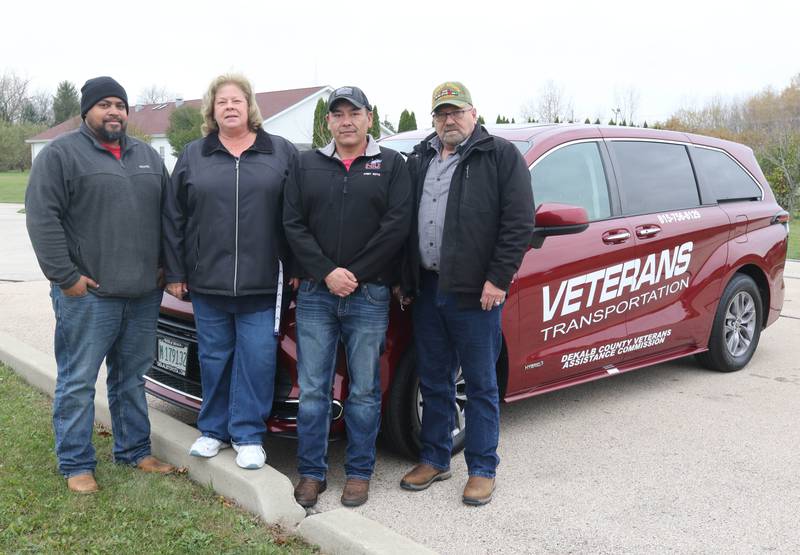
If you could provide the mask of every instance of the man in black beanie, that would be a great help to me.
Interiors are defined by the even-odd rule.
[[[53,421],[59,470],[66,477],[69,490],[79,493],[92,493],[98,490],[94,475],[96,460],[92,442],[95,384],[101,362],[106,359],[108,396],[113,428],[115,462],[132,465],[146,472],[171,473],[175,468],[151,456],[149,423],[143,376],[154,360],[156,324],[162,291],[158,276],[160,243],[161,194],[170,177],[159,155],[149,145],[126,135],[128,103],[124,87],[108,76],[88,80],[82,88],[81,113],[84,120],[79,129],[56,138],[35,158],[26,193],[26,218],[29,235],[42,271],[51,283],[51,297],[56,319],[55,352],[58,372],[53,410]]]

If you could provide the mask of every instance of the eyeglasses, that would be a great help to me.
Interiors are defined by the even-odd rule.
[[[438,123],[444,123],[450,115],[454,121],[458,121],[462,120],[465,114],[472,111],[472,108],[467,108],[463,109],[444,112],[433,112],[432,115],[433,119]]]

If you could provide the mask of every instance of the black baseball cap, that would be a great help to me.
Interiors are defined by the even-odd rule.
[[[373,110],[365,94],[360,88],[352,86],[346,86],[335,89],[330,96],[327,105],[330,112],[335,102],[341,100],[346,100],[357,108],[365,108],[369,111]]]

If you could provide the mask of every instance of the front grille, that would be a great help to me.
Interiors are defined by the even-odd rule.
[[[174,373],[162,370],[156,366],[152,366],[147,373],[147,377],[158,383],[184,394],[197,398],[198,400],[202,399],[202,385],[198,382],[194,382]]]

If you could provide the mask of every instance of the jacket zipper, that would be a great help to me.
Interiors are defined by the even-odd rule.
[[[239,224],[239,167],[240,159],[238,156],[235,160],[235,251],[234,272],[233,291],[233,295],[237,296],[238,268],[238,246]]]
[[[345,175],[343,184],[342,197],[340,204],[340,214],[339,229],[337,247],[337,255],[335,263],[338,265],[340,264],[341,256],[341,248],[343,231],[344,210],[344,206],[346,198],[347,192],[348,175]]]

